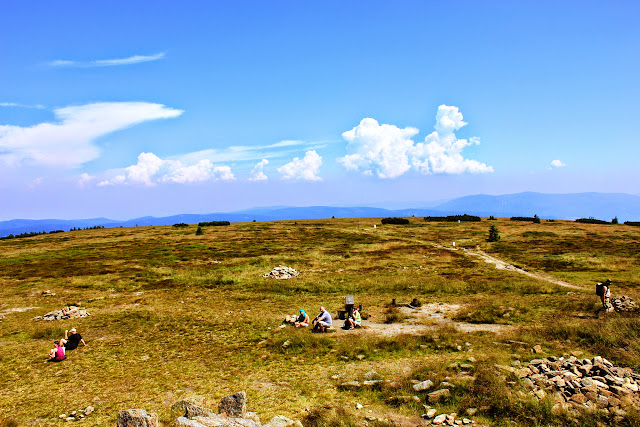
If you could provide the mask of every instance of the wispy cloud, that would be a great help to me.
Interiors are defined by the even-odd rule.
[[[164,58],[166,55],[166,51],[151,55],[136,55],[124,58],[106,59],[89,61],[57,60],[47,62],[46,65],[53,67],[70,67],[81,68],[100,67],[104,67],[128,65],[159,60]]]
[[[57,167],[77,167],[99,156],[100,150],[93,142],[99,137],[146,121],[176,117],[182,114],[182,110],[173,109],[160,104],[141,102],[105,102],[59,108],[54,111],[57,123],[42,123],[29,127],[6,125],[0,125],[0,161],[12,166],[18,166],[24,163]]]
[[[0,107],[4,107],[25,108],[42,109],[46,108],[44,106],[39,104],[35,105],[30,105],[17,103],[9,102],[0,102]]]

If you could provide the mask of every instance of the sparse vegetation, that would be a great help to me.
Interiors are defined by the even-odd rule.
[[[11,351],[0,352],[0,418],[6,425],[57,424],[59,415],[91,404],[97,409],[83,425],[114,425],[118,409],[137,406],[156,413],[166,426],[175,420],[169,404],[189,393],[202,394],[214,401],[234,390],[247,390],[249,405],[264,420],[278,413],[301,420],[306,425],[362,425],[364,411],[353,410],[355,401],[367,405],[376,417],[416,419],[422,414],[427,392],[414,392],[412,380],[452,381],[451,397],[433,406],[439,411],[464,413],[467,407],[483,408],[472,418],[487,425],[549,426],[562,425],[638,425],[637,413],[629,410],[623,420],[590,413],[571,415],[550,413],[550,402],[532,400],[517,379],[495,371],[494,363],[509,365],[517,355],[523,362],[532,358],[531,347],[541,343],[547,355],[578,354],[582,357],[604,356],[617,365],[640,370],[640,325],[637,317],[615,314],[594,316],[600,300],[593,294],[592,283],[608,276],[614,281],[612,292],[640,300],[640,232],[639,228],[559,221],[541,224],[497,219],[491,223],[504,238],[488,244],[486,226],[481,222],[417,224],[407,227],[357,228],[358,219],[330,219],[272,222],[233,223],[195,238],[194,231],[170,226],[86,230],[81,233],[42,234],[31,238],[0,240],[0,311],[23,307],[39,308],[8,313],[0,323],[0,344]],[[333,314],[344,305],[344,295],[353,295],[369,322],[400,331],[415,326],[409,309],[387,309],[392,298],[407,302],[417,297],[425,306],[444,304],[460,307],[455,313],[434,313],[451,323],[439,324],[426,318],[418,325],[429,329],[415,334],[381,335],[369,330],[320,335],[293,328],[278,328],[282,318],[304,308],[312,318],[323,304]],[[582,287],[568,295],[567,289],[493,266],[449,247],[453,240],[457,247],[479,247],[491,255],[534,272],[541,272]],[[74,350],[63,364],[42,364],[52,342],[72,327],[77,327],[90,346]],[[33,317],[71,304],[85,306],[92,315],[79,321],[34,322]],[[390,381],[370,389],[344,390],[337,388],[343,381],[358,380],[371,369]],[[294,280],[270,280],[261,276],[279,264],[294,266],[302,274]],[[460,380],[450,364],[464,363],[471,354],[478,360],[473,369],[474,380]],[[504,328],[502,333],[457,330],[453,322]],[[79,385],[75,393],[64,392],[72,381]],[[405,401],[396,397],[417,395],[420,401]],[[43,297],[41,291],[50,289],[56,295]],[[386,424],[369,419],[369,426]]]

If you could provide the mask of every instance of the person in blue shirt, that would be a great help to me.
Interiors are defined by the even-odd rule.
[[[324,306],[321,306],[319,314],[314,318],[312,322],[313,326],[313,331],[320,332],[325,332],[328,327],[329,329],[332,325],[332,320],[331,316],[329,312],[325,310]]]

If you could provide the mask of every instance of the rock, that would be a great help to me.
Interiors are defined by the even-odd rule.
[[[339,385],[338,387],[342,389],[357,389],[361,388],[362,384],[358,381],[348,381]]]
[[[84,414],[87,416],[91,414],[95,410],[93,406],[87,406],[85,410],[84,409]]]
[[[266,425],[265,423],[264,427],[289,427],[287,426],[303,427],[299,420],[292,420],[284,416],[280,415],[275,415]]]
[[[532,350],[533,353],[538,354],[542,353],[543,351],[542,347],[539,345],[537,345],[533,347]]]
[[[287,340],[282,344],[282,348],[286,349],[287,348],[290,346],[290,342],[291,341]]]
[[[362,404],[358,403],[355,405],[355,408],[358,410],[365,408],[364,407]]]
[[[370,370],[363,375],[363,379],[366,380],[373,380],[382,379],[382,376],[375,371],[374,370]]]
[[[441,389],[436,391],[435,391],[428,394],[428,402],[431,403],[436,403],[443,399],[445,399],[450,398],[451,394],[449,389]]]
[[[416,391],[423,391],[433,387],[434,383],[430,380],[426,380],[424,381],[423,381],[413,385],[413,389]]]
[[[432,418],[437,414],[437,410],[432,408],[433,409],[429,409],[426,413],[427,418]]]
[[[64,419],[68,416],[65,414],[60,414],[59,417],[59,419]]]
[[[466,412],[466,414],[470,416],[474,416],[478,411],[478,409],[476,408],[467,408],[465,412]]]
[[[463,420],[462,421],[464,425],[467,425],[472,423],[472,420],[471,420],[467,418],[463,418]]]
[[[182,417],[177,418],[174,425],[176,427],[207,427],[206,424],[203,424],[195,420],[191,420],[185,417],[181,416]]]
[[[122,410],[118,413],[117,420],[117,427],[158,427],[158,419],[156,413],[148,413],[143,409],[128,409],[126,410]]]
[[[441,414],[439,415],[433,419],[433,424],[441,424],[445,422],[446,418],[446,414]]]
[[[246,413],[244,418],[252,421],[259,425],[261,425],[261,422],[259,417],[256,412],[246,412]]]
[[[188,418],[192,418],[196,416],[206,416],[214,411],[205,407],[206,403],[206,398],[202,396],[190,396],[176,402],[170,407],[173,413],[179,416],[184,416]]]
[[[245,416],[246,412],[247,401],[246,394],[243,390],[239,392],[222,398],[218,406],[218,412],[221,414],[225,414],[229,417],[239,417],[243,418]]]
[[[363,386],[371,387],[376,385],[384,383],[384,381],[382,380],[366,380],[368,381],[363,381]]]
[[[580,393],[575,393],[577,394],[572,395],[570,399],[572,401],[581,404],[586,403],[587,399],[586,396]]]

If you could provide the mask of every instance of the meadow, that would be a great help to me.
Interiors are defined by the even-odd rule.
[[[470,223],[437,223],[411,217],[409,225],[380,225],[380,218],[235,223],[217,227],[203,227],[204,235],[196,236],[196,225],[177,229],[170,226],[87,230],[0,241],[0,336],[0,425],[64,425],[58,416],[93,405],[96,411],[81,423],[85,425],[114,425],[118,410],[138,407],[157,413],[164,425],[172,425],[171,403],[187,395],[204,395],[215,405],[220,397],[245,389],[250,407],[264,421],[279,413],[302,421],[306,425],[415,425],[421,422],[425,394],[413,391],[412,380],[441,380],[451,375],[450,364],[475,357],[474,380],[457,382],[451,397],[434,406],[449,413],[471,407],[482,408],[473,419],[491,425],[611,425],[607,416],[552,414],[550,402],[528,398],[517,381],[503,382],[492,367],[497,363],[508,365],[517,357],[524,361],[534,358],[530,348],[539,344],[546,355],[604,356],[616,365],[640,369],[640,323],[636,317],[614,313],[594,316],[600,303],[594,292],[594,282],[611,278],[613,296],[626,295],[640,300],[640,228],[623,225],[603,225],[556,221],[537,224],[502,219]],[[374,327],[357,333],[313,334],[306,330],[279,327],[284,316],[305,308],[313,318],[323,304],[333,315],[352,294],[372,325],[407,321],[389,308],[390,300],[451,304],[462,307],[453,320],[473,324],[481,323],[509,326],[498,334],[486,331],[464,332],[451,325],[432,325],[417,334],[376,335]],[[531,272],[540,272],[576,285],[581,289],[569,289],[496,267],[451,248],[476,248]],[[89,345],[72,351],[63,363],[43,363],[53,342],[75,326]],[[31,319],[68,305],[86,306],[91,317],[47,322]],[[346,381],[359,380],[370,370],[391,381],[373,389],[344,390],[337,386]],[[288,281],[261,277],[280,264],[295,268],[301,275]],[[490,224],[499,227],[501,241],[490,243],[486,241]],[[632,410],[620,425],[633,425],[640,420]],[[418,394],[421,401],[401,401],[394,397]],[[42,296],[47,289],[56,296]]]

